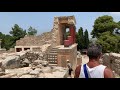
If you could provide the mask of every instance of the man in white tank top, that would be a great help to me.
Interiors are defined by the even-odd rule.
[[[92,45],[89,45],[87,52],[87,54],[89,58],[89,62],[85,65],[79,65],[77,68],[76,66],[75,75],[74,77],[77,78],[114,78],[114,76],[112,70],[105,66],[100,64],[99,62],[100,56],[101,58],[102,49],[100,45],[94,44],[90,44]]]

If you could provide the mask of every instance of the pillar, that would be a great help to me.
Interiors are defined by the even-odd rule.
[[[20,47],[22,48],[22,53],[24,51],[24,47]]]
[[[73,37],[72,39],[72,36],[68,36],[69,43],[71,46],[73,42],[72,41]]]
[[[72,36],[72,44],[76,43],[75,42],[75,30],[74,26],[70,26],[70,36]]]
[[[74,25],[74,43],[76,43],[76,27]]]

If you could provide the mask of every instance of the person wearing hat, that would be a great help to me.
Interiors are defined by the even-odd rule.
[[[72,70],[73,72],[72,66],[69,60],[67,60],[67,66],[69,70],[68,71],[69,76],[71,77]]]

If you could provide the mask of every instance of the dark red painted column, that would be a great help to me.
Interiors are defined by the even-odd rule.
[[[72,44],[76,43],[75,42],[75,31],[74,26],[70,26],[70,36],[72,36]]]
[[[69,44],[72,45],[72,40],[73,40],[72,36],[68,36]]]
[[[76,29],[74,25],[73,29],[74,27],[74,43],[76,43]]]

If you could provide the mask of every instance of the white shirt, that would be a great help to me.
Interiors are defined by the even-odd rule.
[[[104,71],[106,67],[107,66],[102,65],[99,65],[95,67],[91,68],[88,67],[86,63],[86,66],[88,70],[91,77],[92,78],[104,78]],[[85,78],[84,69],[83,70],[83,65],[81,65],[81,68],[79,78]]]

